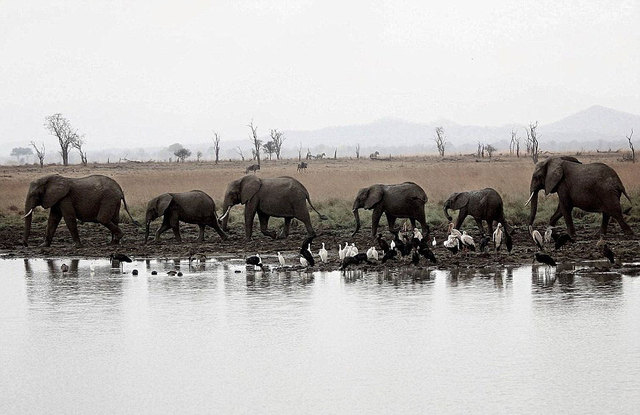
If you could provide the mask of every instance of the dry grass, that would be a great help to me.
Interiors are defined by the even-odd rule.
[[[533,166],[531,159],[496,158],[490,162],[476,162],[474,158],[466,157],[443,161],[433,157],[409,157],[389,161],[353,160],[346,159],[311,161],[307,173],[296,173],[297,161],[291,160],[264,163],[258,175],[262,177],[293,176],[302,182],[310,192],[313,203],[333,219],[324,226],[339,225],[351,225],[350,205],[358,189],[376,183],[397,183],[405,181],[414,181],[425,189],[429,198],[428,215],[431,223],[439,223],[443,218],[441,211],[441,203],[451,192],[492,187],[502,195],[505,202],[508,218],[516,224],[528,215],[528,211],[522,205],[528,196],[528,189]],[[228,182],[244,175],[244,168],[251,163],[225,162],[218,165],[210,163],[186,163],[182,165],[161,163],[153,164],[91,165],[85,168],[76,166],[66,169],[59,167],[8,167],[0,168],[0,187],[3,191],[3,197],[0,203],[0,215],[10,219],[18,218],[22,213],[25,195],[30,181],[45,174],[58,173],[74,177],[79,177],[91,174],[104,174],[117,180],[124,190],[126,199],[135,216],[141,217],[148,200],[163,192],[176,192],[199,189],[211,195],[219,206]],[[609,155],[596,154],[579,156],[583,162],[604,161],[617,171],[629,193],[637,196],[640,192],[640,165],[618,161]],[[539,218],[546,219],[555,207],[555,196],[545,201],[541,199]],[[237,208],[234,215],[236,219],[241,210]]]

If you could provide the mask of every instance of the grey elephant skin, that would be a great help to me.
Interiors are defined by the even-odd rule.
[[[122,189],[116,181],[103,175],[95,175],[79,178],[70,178],[57,175],[49,175],[31,182],[25,201],[25,222],[23,240],[23,244],[27,246],[30,234],[33,211],[38,205],[50,210],[45,238],[43,246],[50,246],[60,220],[64,218],[76,246],[81,246],[76,221],[100,223],[111,231],[111,244],[118,244],[123,235],[119,225],[119,214],[121,202],[134,223],[138,224],[131,215],[127,206]]]
[[[547,195],[557,192],[559,201],[556,211],[550,218],[549,225],[554,226],[560,218],[564,218],[570,236],[575,238],[575,229],[572,217],[572,209],[576,207],[588,212],[595,212],[602,213],[602,222],[600,231],[602,235],[606,234],[610,218],[614,218],[620,225],[625,234],[633,234],[632,230],[624,220],[620,200],[621,195],[625,195],[627,199],[631,201],[617,173],[610,167],[602,163],[595,163],[583,164],[574,157],[553,157],[537,163],[531,179],[530,190],[531,194],[527,203],[531,203],[529,224],[532,225],[536,217],[538,202],[538,192],[543,189]]]
[[[146,223],[145,238],[145,244],[148,240],[149,232],[151,222],[157,218],[163,215],[163,222],[156,232],[155,237],[155,241],[159,241],[161,234],[169,229],[173,230],[176,242],[182,242],[179,227],[179,221],[187,223],[199,225],[199,233],[198,242],[204,241],[204,232],[206,226],[210,226],[219,234],[222,239],[227,239],[227,235],[222,230],[219,224],[219,220],[217,216],[215,204],[212,198],[204,192],[199,190],[191,190],[193,191],[178,193],[165,193],[156,197],[148,202],[145,218]]]
[[[493,223],[502,223],[505,229],[509,232],[509,228],[505,220],[502,199],[498,192],[490,187],[485,189],[461,192],[452,193],[444,203],[443,210],[447,220],[451,221],[452,217],[449,214],[449,210],[459,210],[454,226],[456,229],[460,229],[466,217],[471,214],[482,234],[484,234],[483,220],[487,222],[489,235],[493,233]]]
[[[307,189],[296,179],[286,176],[274,178],[259,178],[254,175],[248,175],[229,183],[225,195],[223,206],[223,211],[227,211],[231,207],[238,204],[245,205],[244,217],[245,221],[245,235],[248,240],[252,235],[254,218],[257,212],[260,224],[260,229],[263,234],[275,239],[277,236],[276,232],[268,229],[268,223],[270,216],[284,218],[284,226],[281,236],[286,238],[289,234],[290,224],[293,218],[300,220],[305,226],[309,236],[315,235],[306,203],[308,201],[310,206],[319,215],[321,220],[326,220],[325,216],[319,213],[312,204]],[[228,232],[228,215],[222,221],[222,229]]]
[[[391,185],[377,184],[364,188],[360,189],[353,203],[353,212],[356,222],[356,228],[352,235],[355,235],[359,230],[361,225],[359,214],[359,209],[373,210],[372,215],[372,228],[371,232],[373,237],[377,236],[377,231],[382,214],[386,215],[388,223],[390,229],[395,229],[395,223],[397,218],[407,218],[411,221],[412,227],[416,227],[416,220],[421,226],[425,237],[429,232],[429,228],[426,222],[425,211],[425,205],[428,200],[426,193],[420,186],[412,182],[403,182],[405,183]]]

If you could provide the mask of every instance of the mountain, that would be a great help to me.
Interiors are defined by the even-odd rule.
[[[603,137],[623,137],[630,132],[631,128],[640,129],[640,116],[633,114],[616,110],[598,105],[594,106],[564,118],[560,120],[544,126],[545,131],[556,134],[586,134]]]

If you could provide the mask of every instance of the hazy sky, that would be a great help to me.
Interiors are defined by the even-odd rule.
[[[52,140],[42,126],[44,116],[61,111],[85,135],[91,147],[163,145],[175,142],[206,142],[215,129],[227,140],[247,137],[246,125],[252,118],[263,134],[270,128],[305,130],[334,125],[365,123],[387,116],[420,122],[446,118],[462,123],[489,125],[536,120],[548,123],[595,104],[640,114],[640,2],[636,0],[612,1],[338,1],[198,1],[186,0],[171,2],[150,1],[0,0],[0,141],[6,144],[32,140]]]

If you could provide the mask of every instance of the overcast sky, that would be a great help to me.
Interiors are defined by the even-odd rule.
[[[50,139],[42,126],[45,116],[61,111],[86,137],[90,147],[137,146],[207,141],[215,129],[227,140],[247,137],[246,124],[253,119],[263,134],[270,128],[306,130],[336,125],[367,123],[386,116],[421,122],[445,118],[461,123],[490,125],[537,120],[548,123],[595,104],[640,114],[640,2],[635,0],[613,1],[367,1],[243,0],[221,1],[152,1],[0,0],[0,143]]]

